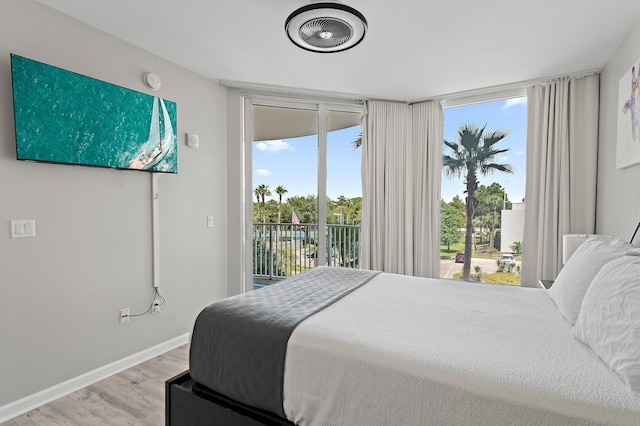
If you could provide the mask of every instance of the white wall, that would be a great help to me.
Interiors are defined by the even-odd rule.
[[[228,175],[228,204],[227,209],[228,219],[227,223],[228,255],[228,281],[227,290],[229,296],[243,293],[247,278],[246,263],[243,261],[245,257],[244,200],[244,185],[246,173],[244,169],[244,101],[239,89],[235,88],[227,88],[227,136],[228,148],[227,153]]]
[[[512,203],[512,210],[503,210],[501,215],[502,221],[500,230],[501,242],[501,252],[506,253],[511,253],[512,251],[511,246],[516,242],[523,242],[524,224],[524,211],[525,213],[524,203]]]
[[[616,170],[615,165],[616,159],[617,115],[623,106],[618,103],[618,85],[620,79],[640,57],[640,21],[613,55],[604,68],[601,78],[600,117],[598,163],[597,207],[596,232],[619,236],[626,240],[630,238],[640,218],[640,165],[631,166],[625,169]],[[640,238],[636,237],[635,243],[640,244]]]
[[[0,4],[0,407],[49,387],[189,332],[201,307],[227,295],[227,239],[226,90],[211,81],[45,7],[34,0],[3,0]],[[155,72],[163,79],[159,95],[178,103],[179,174],[160,176],[160,226],[161,290],[169,301],[164,313],[140,317],[123,326],[118,322],[118,309],[129,307],[133,313],[145,310],[151,300],[151,220],[150,175],[143,172],[24,162],[16,160],[10,66],[10,52],[146,93],[141,77],[146,72]],[[10,219],[36,219],[36,239],[10,239]],[[200,134],[200,149],[185,147],[185,132]],[[215,228],[206,228],[206,216],[215,216]]]

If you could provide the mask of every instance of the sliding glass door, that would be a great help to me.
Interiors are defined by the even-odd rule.
[[[353,143],[360,135],[361,105],[338,105],[319,102],[307,102],[248,96],[245,100],[245,204],[246,254],[251,257],[246,261],[248,282],[244,285],[246,290],[257,288],[321,265],[329,265],[357,267],[357,254],[359,250],[359,205],[361,201],[360,165],[359,148]]]

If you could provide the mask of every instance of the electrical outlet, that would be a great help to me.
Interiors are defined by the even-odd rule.
[[[153,305],[152,312],[155,313],[160,313],[162,304],[160,299],[156,299],[153,301]]]
[[[125,309],[120,309],[119,313],[121,314],[119,316],[120,320],[120,324],[123,324],[129,322],[130,319],[129,314],[129,308],[123,308]]]

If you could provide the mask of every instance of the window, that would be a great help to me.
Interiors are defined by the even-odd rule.
[[[445,108],[444,147],[441,211],[441,278],[460,278],[495,283],[520,285],[521,252],[524,221],[524,208],[526,137],[526,95],[518,97]],[[493,144],[494,155],[488,155],[486,150],[469,149],[469,143],[473,146],[483,146],[485,138],[498,141]],[[473,166],[467,167],[469,156],[477,159]],[[466,205],[470,193],[475,201],[472,205]],[[465,136],[464,144],[460,135],[461,131]],[[468,186],[466,181],[470,175],[472,179]],[[467,265],[468,277],[463,276]]]

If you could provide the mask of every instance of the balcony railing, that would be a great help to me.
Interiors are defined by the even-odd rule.
[[[269,279],[277,279],[289,277],[320,265],[318,263],[318,224],[264,223],[254,223],[252,231],[253,237],[253,275],[258,278]],[[326,239],[327,266],[337,266],[359,268],[360,242],[360,225],[350,225],[328,224]]]

